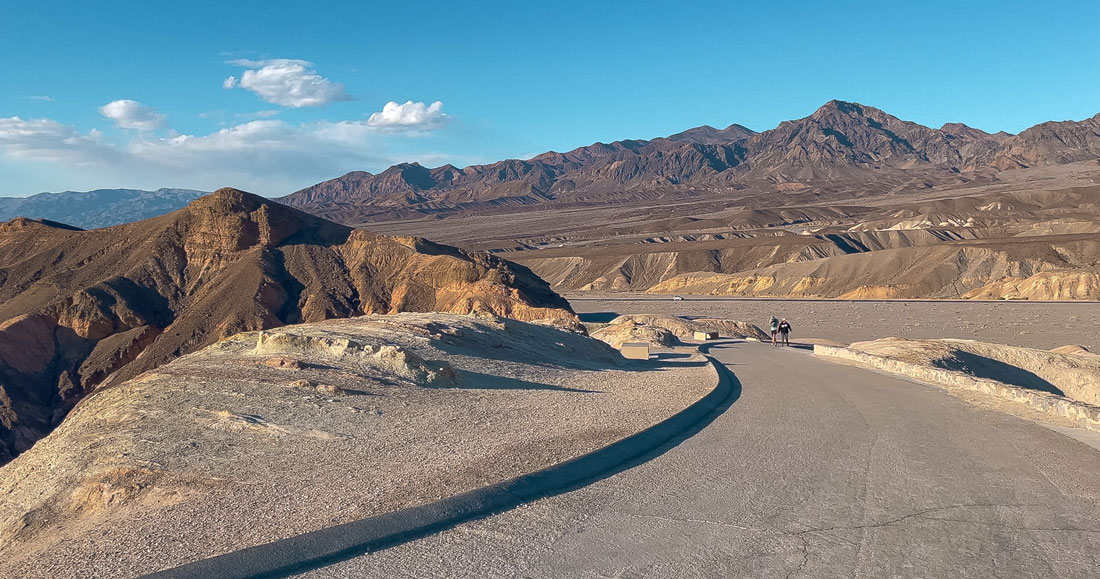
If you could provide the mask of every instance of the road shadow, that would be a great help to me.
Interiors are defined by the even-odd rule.
[[[584,313],[578,314],[580,321],[590,323],[609,323],[621,314],[614,312],[593,312],[589,313]]]
[[[666,360],[682,360],[689,359],[694,355],[690,353],[674,352],[657,352],[650,355],[655,359],[663,361]]]

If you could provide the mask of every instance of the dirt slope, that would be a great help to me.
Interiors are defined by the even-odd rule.
[[[240,334],[87,397],[55,431],[0,471],[0,577],[27,579],[130,578],[178,564],[448,496],[539,469],[595,449],[657,423],[688,406],[713,388],[717,377],[704,359],[629,361],[604,344],[579,334],[493,316],[407,313],[341,319]]]
[[[20,218],[0,226],[0,463],[6,462],[49,431],[77,401],[96,386],[118,382],[237,332],[360,314],[409,311],[486,312],[523,319],[573,316],[567,303],[527,269],[486,254],[472,253],[410,237],[387,237],[329,222],[241,191],[225,188],[162,217],[89,232]]]

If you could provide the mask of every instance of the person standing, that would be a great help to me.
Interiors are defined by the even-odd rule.
[[[790,323],[784,318],[778,325],[778,331],[780,335],[783,346],[789,346],[789,335],[792,328]]]
[[[777,345],[777,335],[780,322],[773,314],[770,321],[770,326],[771,340],[773,347]]]

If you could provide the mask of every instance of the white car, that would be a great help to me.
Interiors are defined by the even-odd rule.
[[[672,299],[674,301],[682,301],[685,299],[681,296],[677,295],[678,296],[673,296]]]

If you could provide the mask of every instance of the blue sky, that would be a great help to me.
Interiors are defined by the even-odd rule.
[[[832,98],[857,101],[932,127],[956,120],[989,131],[1017,132],[1043,120],[1083,119],[1100,112],[1100,1],[1073,2],[701,2],[416,2],[65,2],[0,0],[0,196],[109,187],[184,187],[210,189],[229,184],[274,197],[351,170],[378,171],[397,161],[465,165],[572,148],[598,141],[666,135],[704,123],[720,127],[736,122],[759,131],[807,114]]]

